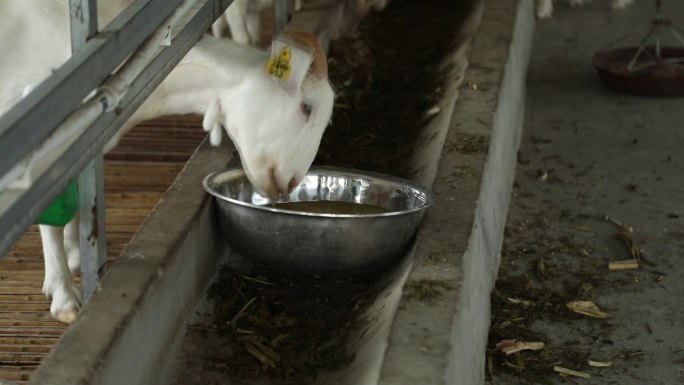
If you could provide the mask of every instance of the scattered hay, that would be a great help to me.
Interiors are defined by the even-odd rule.
[[[358,29],[358,36],[341,38],[332,43],[329,56],[330,78],[336,90],[336,102],[331,125],[323,136],[316,163],[370,170],[411,178],[411,157],[416,146],[424,139],[422,128],[441,112],[437,106],[444,93],[443,84],[454,68],[442,65],[457,46],[455,39],[472,1],[429,0],[418,3],[407,0],[395,0],[384,11],[371,13]]]
[[[554,293],[534,284],[532,278],[523,275],[499,277],[492,295],[492,312],[487,355],[488,365],[487,374],[490,378],[500,371],[516,373],[531,383],[550,384],[550,378],[554,376],[553,365],[562,365],[575,368],[587,367],[590,354],[589,349],[570,342],[563,346],[545,344],[544,349],[532,351],[522,351],[510,356],[497,351],[497,342],[508,339],[546,342],[550,339],[544,334],[537,332],[531,326],[536,320],[545,320],[553,322],[563,322],[568,320],[569,311],[565,306],[572,298],[572,293]]]
[[[264,376],[278,382],[289,384],[312,384],[320,374],[345,368],[354,358],[353,345],[363,338],[371,321],[366,318],[366,311],[386,285],[386,277],[379,275],[340,279],[328,277],[286,276],[279,272],[260,271],[247,273],[225,266],[220,269],[219,277],[208,293],[213,306],[213,319],[210,325],[196,325],[189,327],[190,332],[209,334],[210,338],[221,341],[217,350],[204,351],[200,357],[205,366],[222,371],[232,382],[243,383]]]
[[[604,319],[609,317],[608,314],[600,310],[598,306],[592,301],[578,301],[569,301],[566,305],[570,310],[578,314],[585,315],[589,317]]]
[[[553,366],[554,371],[560,373],[561,375],[572,376],[578,377],[586,379],[591,379],[591,375],[587,373],[574,370],[558,366]]]
[[[445,145],[445,151],[452,152],[456,151],[463,154],[474,154],[486,152],[489,144],[488,136],[463,133],[456,133],[456,140]]]
[[[501,351],[507,356],[513,354],[528,350],[538,350],[543,349],[545,345],[544,342],[533,342],[521,341],[514,339],[509,340],[502,340],[496,344],[495,349]]]
[[[427,278],[408,282],[403,286],[403,297],[409,300],[416,299],[422,302],[433,302],[440,298],[444,293],[446,291],[453,289],[453,286],[447,282]]]

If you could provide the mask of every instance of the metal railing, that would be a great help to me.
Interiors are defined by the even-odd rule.
[[[70,4],[72,57],[9,111],[0,118],[0,177],[8,174],[58,131],[76,131],[75,139],[47,168],[36,176],[26,190],[5,190],[0,197],[0,255],[4,255],[25,230],[75,176],[79,175],[81,211],[81,246],[82,284],[84,300],[94,291],[98,281],[98,272],[104,264],[105,258],[102,148],[152,92],[230,4],[233,0],[137,0],[99,32],[97,22],[96,0],[68,0]],[[284,27],[291,11],[286,0],[274,0],[276,32]],[[105,90],[114,79],[118,81],[118,94],[113,96]],[[84,102],[85,97],[95,91],[95,96]]]
[[[96,0],[64,0],[70,4],[72,56],[50,76],[0,118],[0,180],[13,172],[56,133],[69,132],[73,137],[70,145],[32,179],[30,186],[24,190],[6,189],[0,195],[0,256],[4,255],[15,242],[71,180],[79,175],[81,195],[81,257],[84,300],[94,291],[98,281],[98,271],[105,260],[102,148],[154,90],[232,2],[232,0],[136,0],[103,29],[98,32]],[[277,31],[284,26],[288,17],[286,0],[275,0],[274,7]],[[98,240],[93,240],[92,234],[98,234]]]

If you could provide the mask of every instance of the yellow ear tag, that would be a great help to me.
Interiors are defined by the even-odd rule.
[[[283,47],[280,51],[276,57],[272,57],[267,61],[266,68],[266,72],[270,75],[279,79],[284,80],[288,79],[292,69],[290,62],[292,55],[291,51],[289,47]]]
[[[271,48],[271,56],[267,61],[264,69],[267,74],[274,78],[283,89],[288,92],[296,92],[300,87],[313,60],[313,53],[301,48],[292,42],[287,36],[279,35],[273,40]]]

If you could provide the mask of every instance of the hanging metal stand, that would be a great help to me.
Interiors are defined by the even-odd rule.
[[[670,19],[666,19],[662,17],[662,5],[661,0],[655,0],[656,6],[656,14],[654,18],[651,22],[651,26],[647,34],[642,38],[639,46],[629,63],[627,67],[630,72],[636,72],[644,70],[654,66],[660,66],[666,64],[676,64],[684,62],[684,56],[676,57],[663,56],[663,49],[662,45],[663,37],[669,34],[675,37],[682,47],[684,47],[684,30]],[[643,58],[647,58],[644,60],[639,60]]]
[[[602,79],[615,90],[641,95],[656,96],[675,96],[684,95],[684,29],[671,20],[663,17],[661,0],[655,0],[655,16],[645,28],[646,34],[640,37],[637,44],[604,49],[596,52],[593,58],[593,64]],[[625,40],[624,36],[617,41]],[[615,41],[611,46],[616,47]]]

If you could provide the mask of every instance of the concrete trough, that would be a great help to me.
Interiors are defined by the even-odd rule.
[[[522,128],[525,76],[534,26],[533,0],[489,0],[479,3],[457,37],[461,43],[449,61],[456,65],[440,107],[442,112],[426,131],[427,144],[415,152],[416,180],[432,187],[439,200],[426,216],[415,245],[404,260],[394,284],[387,288],[389,294],[382,318],[371,337],[359,347],[352,371],[330,377],[326,383],[383,384],[484,384],[484,361],[489,321],[489,297],[497,270],[505,220],[513,181],[519,139]],[[237,154],[227,145],[215,148],[202,144],[121,256],[108,272],[97,291],[33,377],[30,384],[72,385],[77,384],[145,384],[170,383],[177,367],[176,359],[186,326],[201,303],[219,265],[231,253],[219,237],[213,202],[201,187],[201,180],[207,173],[227,167]],[[402,287],[428,281],[439,285],[441,294],[428,303],[402,295]],[[325,28],[314,28],[325,40],[338,35],[343,28],[336,24]],[[344,15],[344,9],[335,9],[336,15]],[[462,143],[480,143],[473,147]]]

